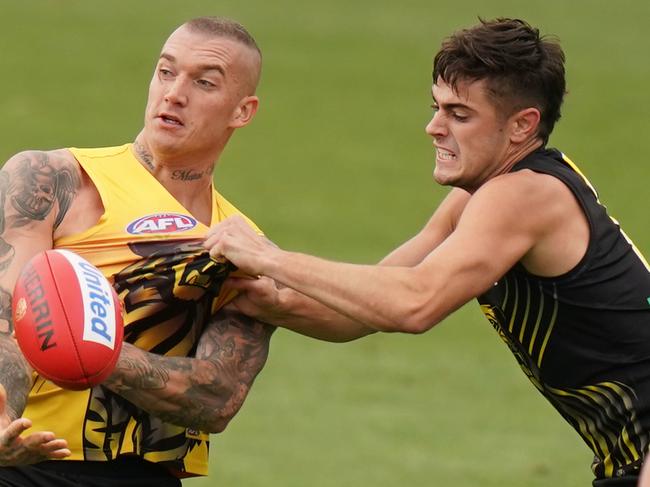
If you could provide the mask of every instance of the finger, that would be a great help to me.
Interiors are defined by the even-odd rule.
[[[210,249],[217,243],[218,239],[217,235],[212,234],[212,235],[208,234],[203,242],[203,247],[209,250]]]
[[[41,454],[49,458],[56,459],[61,459],[67,457],[71,455],[71,450],[68,448],[67,441],[62,439],[57,439],[50,442],[43,444],[40,449]]]
[[[57,438],[50,441],[44,442],[41,447],[45,450],[53,452],[54,451],[68,449],[68,445],[66,439]]]
[[[214,242],[206,241],[203,243],[203,247],[207,250],[211,258],[218,260],[225,256],[221,250],[221,244],[215,240]]]
[[[51,452],[46,456],[51,459],[62,459],[67,457],[71,455],[71,451],[67,448],[63,448],[63,449],[56,450]]]
[[[10,444],[17,438],[26,430],[31,427],[32,424],[30,420],[26,418],[19,418],[8,425],[0,435],[0,445],[6,446]]]
[[[67,443],[65,440],[57,439],[53,432],[45,431],[36,432],[22,438],[23,445],[28,448],[33,449],[40,448],[44,448],[48,445],[53,444],[55,449],[67,447]]]

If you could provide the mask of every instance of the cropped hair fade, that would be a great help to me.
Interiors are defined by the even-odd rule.
[[[557,40],[541,36],[538,29],[519,19],[498,18],[488,21],[481,19],[478,25],[455,32],[443,41],[441,48],[434,58],[433,80],[435,84],[439,78],[456,90],[459,82],[485,80],[488,91],[498,109],[509,115],[519,110],[529,107],[536,107],[541,113],[538,135],[546,142],[561,114],[560,110],[566,90],[564,54]]]
[[[218,37],[223,37],[235,40],[256,51],[261,56],[261,52],[255,40],[243,25],[229,18],[213,16],[196,17],[188,21],[184,25],[192,31]]]

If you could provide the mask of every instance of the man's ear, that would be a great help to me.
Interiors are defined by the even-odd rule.
[[[257,96],[247,96],[240,100],[239,104],[233,113],[233,116],[231,120],[230,126],[234,128],[239,128],[248,124],[253,118],[257,111],[259,104],[259,100]]]
[[[510,135],[512,142],[520,143],[536,135],[541,118],[541,112],[536,108],[530,107],[517,112],[511,116],[511,135]]]

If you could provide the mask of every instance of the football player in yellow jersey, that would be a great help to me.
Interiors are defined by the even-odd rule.
[[[254,380],[265,363],[273,327],[221,308],[231,296],[223,293],[222,282],[233,268],[227,263],[214,261],[201,245],[209,226],[238,211],[213,189],[213,169],[233,132],[251,122],[260,103],[255,93],[261,71],[261,54],[254,40],[240,24],[224,18],[204,17],[185,22],[170,35],[163,47],[150,84],[143,128],[132,144],[106,149],[63,149],[44,152],[27,151],[9,159],[0,173],[0,484],[21,486],[94,485],[180,485],[180,477],[207,474],[207,433],[222,431],[240,408]],[[57,246],[75,250],[99,267],[113,283],[125,304],[125,342],[115,370],[105,384],[84,392],[64,391],[34,374],[12,338],[11,293],[22,266],[38,252]]]
[[[531,382],[575,429],[594,454],[594,486],[634,486],[650,442],[650,298],[650,274],[646,260],[607,213],[587,179],[563,153],[545,146],[559,116],[565,89],[564,55],[558,43],[540,36],[539,31],[519,19],[495,19],[455,33],[444,41],[434,61],[432,90],[434,114],[425,131],[432,137],[436,153],[434,179],[453,188],[420,233],[388,255],[377,267],[333,262],[279,249],[254,232],[236,216],[213,228],[205,244],[215,258],[225,256],[242,270],[261,278],[236,281],[242,293],[233,304],[244,312],[312,336],[328,340],[351,340],[375,331],[424,333],[469,300],[477,298],[486,317],[505,341]]]

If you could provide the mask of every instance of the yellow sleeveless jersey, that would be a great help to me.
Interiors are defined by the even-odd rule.
[[[105,211],[97,224],[83,233],[55,240],[54,247],[74,251],[98,267],[113,284],[124,305],[125,313],[124,340],[153,353],[171,356],[191,356],[195,353],[197,341],[209,319],[230,298],[220,293],[221,284],[233,268],[229,264],[215,262],[200,245],[209,228],[195,219],[134,157],[131,143],[118,147],[95,149],[70,149],[99,192]],[[70,460],[105,461],[122,454],[136,454],[150,461],[163,463],[181,476],[207,475],[209,434],[166,423],[138,408],[101,385],[86,391],[64,390],[36,375],[24,415],[33,421],[32,431],[53,431],[58,437],[66,439],[72,454]],[[228,216],[241,213],[213,190],[212,225]]]

